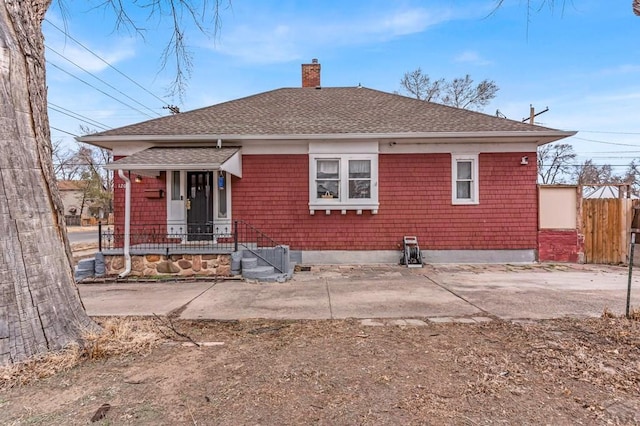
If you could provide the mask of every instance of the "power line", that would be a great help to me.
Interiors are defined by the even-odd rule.
[[[165,104],[165,101],[151,92],[143,86],[135,81],[124,73],[113,66],[105,60],[83,44],[74,38],[69,34],[65,31],[60,28],[46,18],[44,20],[67,37],[89,52],[90,53],[118,73],[133,83],[144,91],[158,100],[163,104]]]
[[[143,115],[144,115],[150,118],[154,118],[149,115],[130,105],[116,98],[102,90],[96,87],[82,79],[74,75],[60,67],[54,64],[49,61],[45,61],[50,65],[68,75],[80,81],[96,90],[114,100],[126,106],[131,109],[136,111]]]
[[[604,131],[586,130],[579,130],[579,132],[591,133],[610,134],[630,135],[640,135],[640,132],[626,132],[608,131]]]
[[[633,160],[639,158],[636,156],[623,157],[619,156],[589,156],[590,159],[623,159],[621,160],[628,159]]]
[[[627,167],[631,164],[630,163],[626,164],[589,164],[589,166],[600,167],[606,166],[615,167]],[[583,164],[564,164],[563,167],[565,166],[570,167],[582,167],[585,165]],[[551,165],[543,165],[542,168],[549,168],[554,167],[556,166],[549,164]]]
[[[63,133],[70,135],[74,137],[77,137],[78,135],[72,133],[58,128],[53,126],[50,126],[50,128]]]
[[[640,153],[640,151],[633,150],[629,151],[626,151],[622,150],[624,151],[581,151],[579,155],[586,154],[625,154]]]
[[[79,120],[91,125],[99,127],[103,130],[108,130],[112,128],[94,120],[90,118],[74,112],[65,108],[49,102],[49,108],[60,113]]]
[[[45,47],[51,51],[56,54],[83,71],[109,87],[139,105],[156,114],[160,117],[162,115],[156,112],[152,109],[135,99],[123,92],[119,89],[110,84],[84,68],[52,48],[45,44]]]
[[[603,144],[621,146],[640,147],[640,144],[630,144],[618,143],[603,141],[590,139],[582,138],[574,136],[573,138],[589,142],[599,143]]]

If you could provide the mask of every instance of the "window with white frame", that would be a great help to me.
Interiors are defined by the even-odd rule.
[[[340,199],[340,159],[334,159],[328,158],[326,159],[316,159],[316,197],[323,199]]]
[[[335,209],[348,210],[363,210],[368,209],[377,211],[378,205],[377,180],[377,154],[342,154],[338,155],[328,154],[311,154],[310,159],[310,209],[327,210]]]
[[[452,204],[479,204],[478,165],[478,155],[452,155]]]
[[[348,160],[348,166],[349,174],[348,178],[349,182],[349,199],[371,199],[371,160],[364,160]]]

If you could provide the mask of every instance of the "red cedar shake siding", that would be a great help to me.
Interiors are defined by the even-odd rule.
[[[535,152],[479,154],[480,205],[451,205],[451,154],[379,155],[379,211],[376,216],[365,210],[361,216],[350,210],[343,216],[339,210],[334,210],[327,216],[323,209],[310,216],[308,206],[309,164],[308,155],[243,155],[243,179],[233,179],[233,218],[247,221],[279,242],[290,245],[292,249],[313,250],[394,250],[399,248],[404,235],[417,235],[421,248],[437,250],[458,249],[480,250],[485,249],[537,249],[537,205]],[[527,166],[520,165],[520,158],[526,154],[530,160]]]
[[[158,178],[148,177],[142,177],[142,182],[136,184],[135,180],[136,174],[131,174],[131,222],[132,226],[145,225],[160,225],[166,227],[167,219],[167,212],[166,195],[162,198],[147,198],[145,195],[145,190],[161,189],[165,192],[166,188],[165,174],[163,171]],[[124,227],[125,192],[125,184],[116,171],[114,175],[114,215],[116,227]],[[124,157],[115,157],[114,161],[119,159]]]

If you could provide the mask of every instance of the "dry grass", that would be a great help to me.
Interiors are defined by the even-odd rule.
[[[631,320],[640,321],[640,307],[636,308],[634,308],[630,310],[630,317],[629,317]]]
[[[130,319],[115,324],[79,356],[84,358],[114,356],[107,361],[90,361],[56,377],[0,392],[0,424],[85,425],[103,402],[112,406],[102,424],[367,424],[374,425],[419,424],[640,424],[640,322],[622,318],[561,319],[518,323],[497,320],[480,324],[430,324],[420,327],[367,327],[357,320],[287,321],[252,320],[234,321],[189,321],[163,317],[155,319]],[[220,341],[225,345],[197,347],[162,343],[145,356],[116,356],[130,350],[144,353],[144,347],[132,347],[131,331],[162,333],[167,339],[203,342]],[[112,347],[113,340],[124,340],[124,346]]]
[[[98,331],[89,331],[84,335],[82,344],[73,344],[60,351],[54,351],[34,357],[24,362],[6,367],[0,367],[0,390],[28,384],[54,375],[62,371],[67,371],[84,361],[127,355],[145,355],[162,340],[156,321],[147,319],[110,318],[98,323],[103,327]]]
[[[147,319],[134,321],[127,318],[109,318],[102,324],[103,328],[99,333],[87,333],[84,338],[85,340],[84,354],[87,359],[100,359],[128,354],[147,354],[161,339],[158,330],[158,326],[155,320]]]
[[[628,319],[636,321],[640,321],[640,307],[636,307],[636,308],[631,307],[629,313],[629,317]],[[610,311],[608,307],[605,307],[602,314],[601,313],[601,318],[625,318],[625,315],[622,315],[618,316]]]

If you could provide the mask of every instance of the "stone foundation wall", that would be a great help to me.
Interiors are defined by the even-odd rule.
[[[196,275],[211,276],[231,276],[231,256],[228,254],[213,254],[193,255],[187,254],[166,256],[160,255],[151,254],[147,255],[131,255],[131,261],[132,265],[130,275],[139,276],[171,275],[190,276]],[[124,255],[107,255],[105,258],[105,267],[107,275],[116,275],[124,271],[125,267]]]

